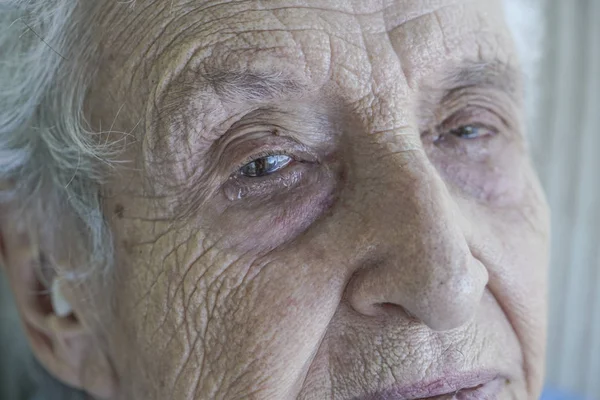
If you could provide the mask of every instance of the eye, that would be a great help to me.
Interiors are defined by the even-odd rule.
[[[294,160],[291,157],[283,154],[277,154],[275,155],[270,155],[258,158],[245,165],[239,170],[242,175],[248,177],[263,177],[274,173],[284,168]]]
[[[450,131],[450,134],[460,138],[467,139],[472,139],[480,137],[485,134],[484,130],[480,127],[473,125],[466,125]]]
[[[495,132],[491,129],[483,126],[477,125],[465,125],[455,129],[454,129],[449,132],[450,134],[462,139],[474,139],[486,136],[493,135]]]
[[[441,132],[434,141],[436,143],[441,143],[454,137],[455,138],[465,140],[474,140],[494,135],[498,132],[495,129],[487,127],[483,125],[473,124],[469,124],[467,125],[463,125],[453,129],[446,129]]]

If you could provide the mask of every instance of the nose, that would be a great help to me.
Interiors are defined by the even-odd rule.
[[[366,226],[361,227],[362,237],[367,237],[368,245],[372,250],[366,260],[361,261],[347,286],[346,297],[355,310],[367,316],[387,315],[391,312],[406,313],[418,319],[434,330],[442,331],[457,328],[469,321],[477,311],[488,280],[487,270],[471,253],[465,237],[465,230],[468,226],[444,183],[423,153],[414,157],[401,168],[387,165],[385,169],[395,169],[390,178],[370,177],[368,190],[360,195],[361,201],[357,204]]]

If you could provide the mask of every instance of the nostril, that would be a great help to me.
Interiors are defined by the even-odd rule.
[[[404,307],[400,305],[393,303],[389,302],[380,303],[380,308],[386,313],[402,313],[406,319],[407,319],[411,322],[420,322],[420,320],[408,310]]]
[[[471,256],[464,246],[454,246],[443,253],[431,252],[421,258],[409,261],[390,256],[388,260],[384,260],[369,268],[362,268],[352,275],[344,291],[344,298],[356,312],[368,317],[392,319],[396,321],[400,319],[413,324],[424,324],[434,331],[446,331],[458,328],[470,322],[477,312],[489,278],[487,268],[476,258]]]

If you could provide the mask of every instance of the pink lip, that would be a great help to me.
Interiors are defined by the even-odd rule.
[[[480,372],[482,371],[460,374],[450,374],[434,381],[426,382],[420,382],[406,386],[393,388],[372,394],[364,397],[360,400],[411,400],[424,399],[445,398],[461,400],[470,400],[481,399],[490,400],[495,399],[502,389],[506,380],[500,377],[498,373],[494,372]]]

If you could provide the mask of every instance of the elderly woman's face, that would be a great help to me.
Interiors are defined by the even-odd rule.
[[[98,308],[78,306],[81,320],[102,316],[102,335],[119,384],[118,399],[415,399],[419,398],[500,399],[536,398],[543,374],[547,219],[545,204],[525,150],[517,59],[504,23],[501,1],[323,0],[205,1],[172,2],[101,2],[96,34],[104,55],[88,104],[91,122],[132,134],[118,171],[104,187],[105,210],[114,234],[117,257],[114,282],[103,293]]]

